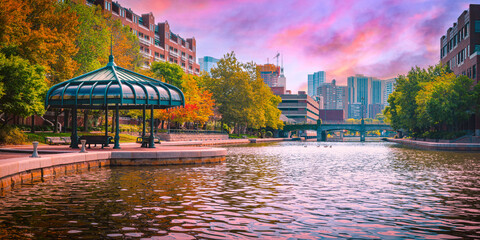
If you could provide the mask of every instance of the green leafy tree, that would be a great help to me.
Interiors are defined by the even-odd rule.
[[[416,99],[417,95],[424,85],[426,83],[434,81],[435,78],[446,73],[448,69],[439,65],[426,69],[422,69],[418,67],[412,68],[407,75],[408,76],[400,75],[397,79],[395,91],[390,95],[388,100],[389,106],[384,110],[384,114],[394,129],[404,129],[414,133],[418,133],[424,131],[425,127],[422,114],[420,113]]]
[[[437,77],[434,81],[426,83],[419,92],[417,96],[418,112],[422,120],[423,129],[429,130],[433,127],[435,131],[439,131],[441,126],[447,126],[451,130],[458,130],[459,125],[458,124],[468,120],[468,119],[474,112],[474,105],[476,94],[472,90],[473,81],[465,76],[460,76],[456,77],[453,73],[447,73]]]
[[[222,116],[222,121],[227,124],[237,125],[240,123],[247,123],[251,110],[249,107],[253,100],[253,92],[251,84],[249,84],[249,76],[248,72],[244,71],[243,66],[236,58],[233,52],[225,55],[217,64],[216,68],[211,69],[211,77],[207,79],[205,83],[207,87],[213,94],[214,99],[219,112]]]
[[[232,52],[227,54],[217,63],[217,67],[211,70],[211,76],[205,74],[203,83],[213,94],[217,109],[222,116],[222,121],[227,124],[235,126],[238,134],[241,126],[257,129],[268,127],[275,129],[283,127],[283,122],[279,120],[281,112],[277,107],[282,100],[273,94],[270,89],[263,81],[257,71],[254,63],[249,63],[243,64],[236,59],[235,54]]]
[[[184,73],[182,69],[179,65],[168,62],[153,62],[151,65],[150,70],[156,78],[160,79],[165,82],[173,85],[181,89],[182,89],[182,81],[183,83],[182,77]]]
[[[82,4],[73,3],[69,3],[77,15],[79,24],[78,29],[79,31],[76,37],[75,42],[78,48],[78,52],[75,54],[74,59],[78,64],[78,68],[75,74],[77,76],[94,70],[104,66],[108,60],[107,56],[109,55],[111,32],[102,13],[102,9],[98,6],[89,6]]]
[[[41,115],[45,112],[43,99],[47,90],[47,84],[45,80],[45,72],[43,66],[30,64],[28,60],[23,59],[17,56],[6,57],[5,55],[0,53],[0,82],[7,94],[3,94],[0,98],[0,112],[12,116],[14,115],[23,117],[27,117],[36,114]]]
[[[388,98],[389,106],[385,109],[384,114],[394,129],[401,129],[408,130],[413,136],[430,137],[437,137],[446,136],[441,132],[447,129],[448,133],[453,133],[460,130],[461,125],[467,122],[470,117],[475,113],[479,95],[480,90],[473,88],[473,81],[465,76],[455,76],[451,71],[444,67],[439,65],[426,69],[414,68],[405,76],[399,76],[395,90]],[[449,134],[447,135],[454,136],[455,134]]]

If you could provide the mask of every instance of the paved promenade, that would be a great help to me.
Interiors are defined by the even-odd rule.
[[[142,166],[165,165],[180,165],[193,164],[216,163],[225,161],[227,153],[227,149],[210,147],[214,145],[223,145],[240,144],[282,141],[286,139],[258,139],[254,141],[250,139],[231,139],[227,140],[201,141],[171,142],[163,142],[160,144],[155,144],[156,148],[141,148],[139,143],[120,143],[121,149],[113,149],[113,144],[108,147],[102,149],[99,144],[97,147],[87,148],[87,153],[80,153],[80,149],[72,149],[65,145],[48,145],[42,144],[38,146],[39,158],[31,158],[33,147],[32,145],[9,146],[4,146],[0,148],[0,194],[5,192],[16,186],[42,181],[50,178],[54,178],[68,174],[78,173],[108,166]]]
[[[434,150],[457,151],[480,151],[480,143],[445,143],[433,142],[419,141],[407,139],[399,139],[389,138],[385,141],[393,142],[417,148],[430,150]]]

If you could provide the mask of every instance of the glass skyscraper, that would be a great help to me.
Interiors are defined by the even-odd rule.
[[[319,87],[321,83],[325,83],[326,81],[326,75],[325,71],[319,71],[308,75],[308,95],[312,97],[312,98],[316,98],[318,96],[317,92],[317,88]]]
[[[200,71],[205,71],[209,73],[212,68],[216,67],[217,63],[220,60],[209,56],[204,56],[203,58],[199,58]]]

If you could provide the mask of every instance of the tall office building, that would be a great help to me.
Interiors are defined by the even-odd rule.
[[[217,62],[220,60],[209,56],[204,56],[203,58],[199,58],[198,60],[200,67],[200,71],[205,71],[209,73],[211,69],[217,66]]]
[[[196,41],[194,37],[185,39],[179,35],[172,32],[168,22],[155,23],[155,18],[151,12],[145,14],[139,15],[135,13],[129,8],[122,7],[119,3],[111,0],[84,0],[87,5],[100,5],[104,11],[116,19],[120,20],[123,26],[127,26],[139,39],[140,45],[140,51],[144,59],[143,68],[149,68],[151,63],[155,61],[167,61],[181,66],[185,73],[196,74],[200,74],[200,68],[196,61]]]
[[[260,73],[261,77],[268,86],[272,88],[273,87],[277,87],[278,85],[279,78],[280,74],[280,67],[277,66],[273,64],[265,64],[263,65],[257,65],[257,68]]]
[[[470,4],[468,9],[464,11],[447,31],[447,33],[440,38],[440,60],[441,64],[446,65],[453,71],[455,75],[465,75],[473,80],[476,85],[479,81],[480,43],[480,5],[476,4]],[[470,130],[475,130],[475,135],[480,136],[480,117],[478,113],[468,121],[467,128]]]
[[[332,82],[330,83],[321,83],[317,89],[317,96],[322,98],[323,100],[323,106],[320,107],[323,109],[343,109],[344,103],[346,102],[347,98],[346,91],[347,93],[347,87],[345,86],[337,86],[336,84],[336,80],[332,80]]]
[[[372,82],[373,78],[358,74],[354,76],[348,77],[347,81],[348,95],[348,118],[352,118],[359,119],[363,116],[364,118],[368,117],[368,105],[372,103]],[[363,114],[361,113],[363,108]]]
[[[308,75],[308,95],[314,98],[317,98],[317,89],[321,83],[327,82],[326,81],[326,75],[325,71],[319,71]]]
[[[282,66],[281,69],[281,71],[279,76],[278,79],[277,86],[273,87],[270,87],[272,91],[275,95],[281,95],[286,93],[286,78],[284,74],[284,70]]]
[[[384,107],[383,103],[382,84],[384,82],[378,79],[372,79],[371,84],[371,102],[368,106],[368,118],[375,118],[376,114],[382,113]]]
[[[388,100],[389,95],[395,90],[396,82],[396,78],[392,78],[390,79],[384,80],[382,85],[383,103],[384,106],[388,106],[389,105]]]
[[[335,79],[330,83],[321,83],[317,89],[317,95],[320,100],[321,98],[321,103],[320,108],[326,110],[323,115],[329,114],[329,110],[342,110],[343,118],[337,120],[343,120],[347,116],[348,106],[347,101],[348,103],[348,91],[347,86],[336,86],[336,81]],[[322,114],[319,116],[324,120],[328,119],[328,116],[322,116]]]

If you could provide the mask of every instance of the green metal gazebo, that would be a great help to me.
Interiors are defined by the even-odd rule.
[[[55,108],[72,109],[72,124],[71,147],[78,148],[77,120],[77,109],[100,109],[105,110],[105,137],[108,137],[108,110],[114,108],[115,110],[115,126],[114,149],[120,148],[119,143],[119,109],[143,109],[143,130],[142,137],[145,137],[145,112],[148,107],[151,111],[150,136],[148,140],[148,146],[151,148],[155,147],[153,132],[153,109],[163,109],[180,106],[184,106],[185,102],[184,96],[181,90],[174,86],[120,67],[116,66],[113,55],[110,55],[108,64],[104,67],[58,84],[51,87],[47,93],[45,104],[46,108]],[[104,145],[108,145],[108,140]]]

